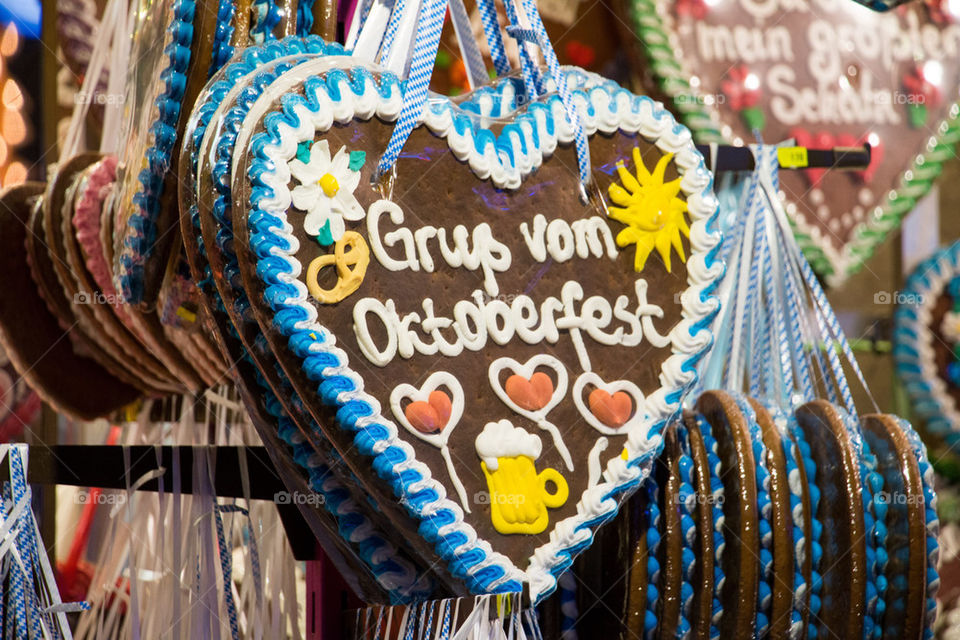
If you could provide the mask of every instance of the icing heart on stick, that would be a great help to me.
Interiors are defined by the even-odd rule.
[[[406,383],[395,386],[390,397],[390,404],[397,421],[413,435],[439,449],[447,467],[452,482],[465,512],[471,513],[465,489],[457,474],[451,458],[448,443],[451,434],[463,415],[465,400],[463,389],[459,381],[450,372],[440,371],[431,374],[419,389]],[[412,400],[405,408],[403,404],[404,400]],[[445,387],[451,395],[439,389]]]
[[[546,420],[546,416],[562,399],[567,389],[568,379],[566,368],[556,357],[545,354],[537,354],[522,364],[509,357],[501,357],[492,362],[488,371],[490,384],[497,396],[512,410],[536,423],[538,427],[550,433],[555,445],[569,471],[575,470],[572,457],[557,427]],[[548,374],[536,370],[541,367],[549,368],[556,373],[556,386]],[[505,370],[513,371],[504,384],[501,384],[500,375]]]
[[[622,380],[606,383],[594,372],[585,372],[579,376],[574,383],[572,393],[575,406],[590,426],[606,436],[621,435],[627,431],[629,426],[643,418],[645,401],[643,393],[633,382]],[[584,400],[584,391],[588,384],[594,387],[588,396],[586,404]]]

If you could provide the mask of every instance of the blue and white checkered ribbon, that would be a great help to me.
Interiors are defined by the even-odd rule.
[[[447,4],[447,0],[425,0],[420,17],[409,75],[404,93],[404,100],[399,119],[377,168],[377,177],[385,176],[393,167],[403,146],[417,123],[426,104],[427,90],[435,61]]]
[[[489,79],[484,61],[477,42],[474,38],[469,16],[462,0],[448,0],[451,19],[471,89],[486,84]]]
[[[484,31],[496,73],[500,76],[506,75],[510,70],[510,63],[506,53],[500,28],[498,14],[493,0],[478,0],[477,5],[482,27]]]
[[[407,11],[416,9],[419,10],[416,6],[407,7],[408,1],[415,5],[419,4],[418,0],[395,0],[392,13],[390,15],[381,45],[379,54],[381,62],[385,61],[390,55],[393,50],[400,27]]]
[[[0,463],[7,456],[10,470],[10,480],[3,485],[3,514],[0,520],[0,609],[0,626],[6,639],[49,638],[70,640],[72,636],[65,613],[87,609],[87,603],[62,603],[53,571],[40,540],[39,529],[31,507],[31,492],[27,482],[27,445],[0,445]]]
[[[574,131],[575,145],[579,168],[579,178],[584,191],[589,183],[591,170],[589,148],[586,134],[567,84],[566,76],[562,72],[559,62],[536,6],[535,0],[523,0],[523,7],[531,27],[537,38],[541,53],[544,57],[549,72],[556,83],[557,89],[565,109],[568,120]],[[505,3],[510,4],[509,0]]]

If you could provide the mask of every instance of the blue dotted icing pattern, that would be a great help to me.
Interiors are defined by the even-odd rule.
[[[789,432],[789,421],[792,417],[788,413],[768,405],[771,416],[780,433],[789,493],[794,561],[794,596],[790,622],[790,635],[792,640],[799,640],[802,633],[802,613],[804,602],[810,588],[804,577],[804,566],[806,558],[810,553],[804,527],[808,516],[803,508],[803,493],[805,489],[798,464],[802,464],[802,454]]]
[[[818,635],[817,626],[811,622],[819,615],[822,603],[820,595],[822,591],[822,570],[823,550],[821,545],[822,533],[822,524],[817,516],[821,495],[816,479],[817,475],[817,466],[812,457],[810,445],[806,441],[804,433],[792,413],[788,415],[788,429],[796,446],[796,450],[799,454],[798,460],[802,460],[807,480],[807,490],[810,502],[811,534],[809,549],[811,556],[811,573],[809,605],[809,616],[810,622],[807,627],[807,636],[809,640],[814,640]]]
[[[770,475],[767,466],[767,449],[762,437],[762,432],[757,420],[755,412],[743,394],[731,394],[747,421],[751,440],[752,451],[755,463],[758,523],[760,577],[758,583],[756,627],[757,637],[765,637],[769,629],[769,614],[772,601],[773,559],[773,535],[771,523],[772,511],[772,503],[770,497]]]
[[[725,575],[722,568],[722,556],[725,545],[723,504],[725,500],[724,488],[721,476],[722,466],[719,454],[718,444],[712,434],[712,428],[709,422],[701,415],[697,415],[697,424],[702,436],[708,459],[710,477],[712,513],[715,557],[714,558],[714,578],[713,611],[710,630],[710,640],[718,640],[721,634],[719,629],[723,611],[720,597],[725,580]]]
[[[232,0],[219,0],[217,15],[217,23],[212,48],[211,62],[208,72],[208,80],[232,57],[235,48],[230,44],[234,33],[233,21],[235,14],[235,7]]]
[[[411,573],[410,561],[396,556],[396,550],[357,507],[350,492],[333,473],[329,466],[320,459],[289,417],[284,412],[281,404],[262,374],[258,370],[256,376],[265,409],[277,422],[279,437],[290,446],[294,461],[308,473],[311,489],[324,496],[324,507],[336,518],[341,536],[354,544],[359,556],[378,578],[389,577],[393,581],[399,576]],[[329,45],[317,36],[304,40],[292,37],[257,48],[246,49],[240,61],[231,65],[224,72],[224,78],[213,85],[205,102],[198,107],[199,120],[191,138],[193,157],[192,169],[196,172],[196,154],[211,117],[227,94],[237,81],[277,58],[303,53],[342,52],[338,45]],[[398,587],[387,586],[391,599],[398,604],[428,597],[432,590],[432,581],[408,580]],[[209,297],[215,300],[220,311],[226,313],[207,264],[207,275],[199,284]],[[205,253],[195,205],[191,218],[197,231],[201,254]],[[336,463],[340,462],[339,456],[331,447],[324,452]],[[292,63],[274,66],[275,76],[291,67]],[[235,289],[239,304],[244,305],[246,298],[242,289]],[[326,440],[316,424],[310,426],[321,442]],[[233,329],[231,338],[240,341],[239,335]],[[249,355],[244,359],[257,370]],[[286,377],[278,370],[282,385]],[[228,192],[226,202],[228,208],[230,200]],[[294,396],[286,383],[290,395]]]
[[[682,565],[680,598],[681,602],[680,619],[676,637],[683,639],[690,637],[691,627],[689,620],[692,610],[694,591],[692,583],[695,577],[697,562],[695,547],[697,535],[696,518],[697,498],[693,483],[693,472],[694,464],[690,454],[688,433],[683,421],[677,423],[677,428],[681,451],[678,461],[680,484],[678,493],[680,516],[680,528],[683,538],[681,557]]]
[[[926,622],[924,633],[925,640],[933,637],[933,625],[936,615],[936,597],[939,590],[940,580],[937,570],[939,558],[939,521],[937,513],[937,499],[934,487],[934,472],[927,456],[927,451],[919,436],[910,423],[902,418],[897,417],[898,424],[908,436],[918,461],[918,466],[923,484],[925,515],[927,533],[926,544],[927,559]]]
[[[301,37],[305,37],[309,35],[313,28],[314,20],[312,11],[316,0],[300,0],[297,4],[297,17],[296,34]]]
[[[661,512],[658,502],[660,490],[656,479],[652,473],[640,489],[648,493],[647,510],[647,519],[648,527],[645,533],[647,540],[647,570],[646,609],[644,623],[644,633],[646,640],[653,640],[656,634],[658,619],[658,610],[660,595],[658,587],[660,579],[660,564],[657,558],[662,537],[662,528]]]
[[[863,628],[863,636],[865,640],[879,637],[882,633],[882,623],[885,604],[883,597],[886,590],[886,578],[879,570],[880,565],[885,566],[887,562],[885,547],[886,535],[885,526],[877,524],[877,510],[885,516],[886,508],[883,493],[884,483],[882,475],[875,471],[877,462],[871,451],[867,442],[862,437],[857,419],[841,409],[837,408],[852,442],[859,466],[864,515],[866,563],[866,607]]]
[[[250,37],[253,42],[257,44],[263,44],[275,38],[274,34],[274,30],[281,20],[280,8],[275,0],[256,0],[251,4],[252,15],[250,31]]]
[[[917,265],[906,281],[900,293],[904,302],[898,305],[894,313],[894,338],[893,353],[897,371],[911,399],[914,410],[923,419],[928,430],[944,438],[950,447],[960,446],[960,434],[946,414],[947,409],[933,392],[934,381],[926,378],[921,360],[922,342],[929,340],[928,327],[921,326],[920,307],[924,302],[931,305],[936,302],[932,297],[940,295],[940,290],[934,291],[934,285],[960,273],[960,240],[940,249],[931,256]]]
[[[138,176],[140,188],[132,200],[134,210],[127,221],[127,229],[118,231],[124,234],[124,249],[118,257],[116,278],[119,291],[126,301],[132,304],[141,303],[143,292],[144,261],[150,257],[156,235],[156,220],[159,210],[165,175],[169,171],[186,84],[186,73],[190,60],[196,4],[191,0],[174,0],[173,17],[165,33],[170,40],[164,50],[168,63],[159,78],[165,87],[154,103],[159,115],[151,128],[152,145],[146,150],[147,167],[141,170]]]

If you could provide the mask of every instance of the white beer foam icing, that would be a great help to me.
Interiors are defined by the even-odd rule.
[[[534,460],[538,458],[542,450],[542,443],[540,437],[530,433],[520,427],[514,427],[509,420],[503,419],[499,421],[487,423],[481,433],[475,440],[475,444],[478,455],[483,461],[489,471],[495,471],[499,468],[498,457],[508,457],[527,456]]]

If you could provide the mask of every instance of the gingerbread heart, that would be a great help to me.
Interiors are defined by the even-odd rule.
[[[612,394],[603,389],[595,389],[589,396],[589,405],[591,413],[597,417],[603,423],[612,428],[620,428],[627,422],[633,411],[633,401],[626,392],[618,391]]]
[[[687,132],[654,102],[575,71],[566,75],[590,139],[591,164],[598,188],[586,204],[580,199],[572,130],[555,93],[533,101],[501,98],[518,85],[508,80],[485,91],[502,94],[484,107],[503,129],[488,130],[464,109],[435,96],[408,140],[389,185],[371,185],[371,176],[392,132],[402,104],[401,84],[391,74],[357,66],[347,57],[303,62],[275,80],[250,110],[237,134],[232,172],[232,225],[240,275],[259,327],[300,399],[372,495],[398,497],[453,576],[475,594],[529,589],[534,602],[551,592],[569,557],[585,546],[584,532],[613,517],[620,497],[635,489],[658,438],[654,427],[673,416],[694,375],[692,365],[710,344],[709,321],[718,305],[710,293],[722,269],[714,254],[716,201],[710,192],[710,177]],[[602,481],[588,487],[587,461],[599,434],[576,426],[582,419],[567,379],[586,373],[635,385],[629,416],[612,436]],[[343,277],[335,267],[316,272],[310,265],[332,254],[351,232],[360,236],[353,246],[370,256],[362,282],[345,297],[331,303],[312,294]],[[452,413],[444,428],[423,433],[443,420],[431,397],[438,390],[449,395]],[[617,395],[613,421],[622,417],[622,402]]]
[[[837,284],[859,268],[927,191],[960,138],[960,111],[956,103],[960,82],[959,17],[942,2],[914,3],[883,14],[851,2],[827,0],[808,2],[757,2],[742,0],[719,3],[708,0],[633,0],[623,5],[638,34],[649,77],[672,98],[672,106],[700,142],[754,143],[757,129],[768,145],[796,136],[801,144],[823,145],[831,140],[840,145],[843,134],[855,141],[870,141],[877,160],[851,184],[851,174],[817,169],[781,172],[780,185],[800,245],[817,271]],[[812,132],[806,141],[796,131]]]
[[[884,292],[876,293],[875,302],[881,304],[898,304],[895,312],[894,355],[898,374],[903,381],[916,412],[925,420],[928,431],[946,439],[951,445],[960,441],[960,316],[960,241],[938,249],[929,259],[920,262],[908,278],[903,289],[892,294]]]
[[[222,70],[202,97],[189,124],[181,166],[182,210],[186,213],[181,220],[186,254],[206,304],[204,317],[228,361],[236,363],[235,371],[240,391],[247,389],[267,420],[276,422],[272,439],[266,428],[259,431],[269,445],[278,438],[293,447],[293,462],[301,466],[309,460],[310,480],[320,479],[323,485],[311,488],[328,497],[316,509],[337,518],[337,526],[359,563],[366,566],[365,572],[338,565],[343,574],[359,583],[365,601],[379,602],[385,599],[396,603],[422,599],[435,588],[428,571],[416,566],[409,542],[418,538],[385,519],[392,503],[377,503],[345,466],[297,399],[289,394],[290,382],[267,363],[274,362],[255,326],[244,291],[236,286],[239,282],[232,250],[232,236],[229,227],[215,229],[216,215],[230,212],[229,184],[219,178],[221,167],[229,167],[234,146],[219,135],[224,125],[228,134],[236,132],[230,122],[241,123],[245,110],[269,82],[304,58],[341,49],[314,36],[305,39],[291,38],[266,46],[245,49],[240,57]],[[368,576],[374,578],[384,593],[371,595]],[[289,492],[293,494],[299,489],[284,477]],[[326,514],[320,513],[306,519],[311,524]],[[254,365],[259,365],[271,373],[259,375]],[[209,150],[212,140],[218,140],[214,154]],[[292,452],[277,450],[280,459]]]

